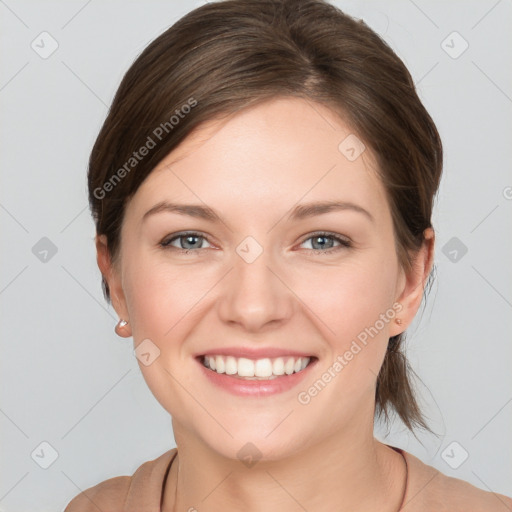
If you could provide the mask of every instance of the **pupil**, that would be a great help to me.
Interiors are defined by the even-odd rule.
[[[192,245],[195,243],[190,241],[198,238],[198,237],[194,235],[188,235],[186,238],[186,244],[191,243]],[[187,246],[186,248],[188,248]]]
[[[316,236],[316,241],[321,247],[325,247],[326,246],[326,242],[324,241],[329,237],[323,236],[318,236],[317,238]],[[322,241],[322,240],[324,240],[323,244]]]

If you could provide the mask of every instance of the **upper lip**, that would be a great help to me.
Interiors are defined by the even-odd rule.
[[[314,357],[312,354],[295,350],[278,348],[274,347],[262,348],[229,347],[228,347],[212,349],[199,353],[196,357],[219,355],[228,356],[232,356],[236,358],[260,359],[271,358],[275,358],[287,356],[292,357]]]

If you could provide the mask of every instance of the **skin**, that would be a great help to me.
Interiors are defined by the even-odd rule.
[[[296,98],[278,98],[247,109],[230,117],[205,123],[164,159],[146,179],[127,206],[123,222],[119,257],[112,263],[104,236],[97,236],[98,265],[109,284],[115,311],[130,324],[116,331],[122,336],[133,336],[135,346],[148,338],[160,349],[160,356],[149,366],[138,363],[150,390],[171,416],[178,453],[167,480],[163,510],[254,511],[397,511],[404,491],[405,467],[402,456],[373,437],[376,380],[390,337],[404,331],[417,313],[433,262],[434,232],[428,228],[422,249],[416,254],[412,271],[405,273],[396,256],[391,214],[382,184],[375,174],[375,159],[368,148],[352,163],[337,148],[353,130],[325,106]],[[310,378],[290,391],[268,397],[238,397],[214,386],[203,376],[194,356],[209,349],[230,346],[280,347],[304,351],[319,358]],[[399,301],[401,326],[391,320],[306,406],[297,401],[298,392],[308,389],[365,328]],[[288,220],[289,211],[298,204],[322,200],[350,201],[368,210],[375,220],[353,210],[336,211],[296,221]],[[166,211],[142,219],[144,213],[162,200],[208,205],[224,219],[218,223]],[[173,234],[193,230],[206,237],[194,240],[189,255],[159,245]],[[253,263],[247,263],[235,250],[247,236],[252,236],[264,251]],[[315,243],[314,231],[331,231],[353,241],[348,249],[329,237],[324,241],[337,250],[329,254]],[[249,441],[263,454],[258,463],[248,469],[237,457],[237,451]],[[174,248],[188,247],[186,237],[173,240]]]

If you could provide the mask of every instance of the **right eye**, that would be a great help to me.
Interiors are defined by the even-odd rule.
[[[207,241],[205,237],[199,233],[193,232],[182,232],[184,233],[174,234],[160,242],[160,246],[165,249],[174,250],[187,254],[191,252],[197,252],[196,249],[202,249],[202,241]],[[171,244],[176,241],[178,241],[179,246],[177,247]]]

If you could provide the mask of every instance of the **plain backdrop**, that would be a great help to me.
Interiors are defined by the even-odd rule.
[[[0,512],[59,511],[80,491],[112,476],[131,475],[138,466],[175,446],[170,418],[147,388],[134,356],[132,341],[115,336],[116,313],[103,301],[93,242],[94,228],[85,199],[87,158],[123,74],[143,48],[184,14],[205,2],[181,1],[74,0],[70,1],[0,0],[0,39],[1,165],[0,218],[3,247],[0,269],[1,345],[0,429],[2,437],[0,485]],[[480,488],[512,496],[512,265],[512,170],[512,29],[512,4],[511,0],[433,1],[429,0],[345,1],[332,2],[370,25],[390,44],[409,68],[424,103],[439,128],[445,147],[444,174],[435,209],[437,279],[408,336],[407,353],[417,374],[422,406],[438,436],[419,434],[417,440],[396,420],[388,430],[378,424],[375,435],[389,444],[403,448],[444,473],[468,481]]]

